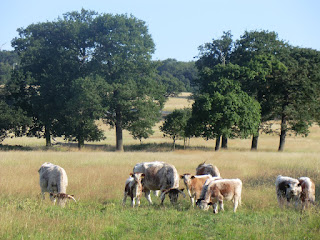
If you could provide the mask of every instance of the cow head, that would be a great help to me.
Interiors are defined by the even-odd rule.
[[[145,175],[144,173],[130,173],[131,177],[133,177],[135,182],[137,183],[141,183]]]
[[[302,191],[301,184],[299,181],[290,181],[292,182],[287,182],[285,186],[286,188],[286,198],[289,200],[293,198],[297,198],[300,197]]]
[[[70,199],[71,199],[76,202],[75,197],[74,199],[74,195],[64,194],[66,193],[61,193],[53,194],[55,193],[50,193],[50,198],[54,200],[57,199],[58,201],[58,205],[61,205],[59,206],[64,207],[66,203],[67,200]]]
[[[172,204],[177,203],[178,198],[179,194],[179,193],[183,195],[184,199],[186,196],[183,191],[185,189],[172,188],[170,189],[164,190],[162,191],[162,195],[169,194],[170,201]]]
[[[212,203],[209,203],[203,199],[198,199],[196,203],[197,206],[201,209],[206,211],[208,210],[210,205],[212,205]]]

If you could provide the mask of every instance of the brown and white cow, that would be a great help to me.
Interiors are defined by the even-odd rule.
[[[219,202],[220,209],[224,212],[223,200],[232,201],[233,199],[234,205],[233,211],[236,212],[238,205],[241,205],[241,203],[242,181],[239,179],[219,179],[221,180],[210,181],[207,185],[203,187],[200,198],[197,201],[197,206],[204,210],[208,210],[210,205],[213,205],[213,213],[218,213],[218,204]]]
[[[132,171],[135,173],[144,173],[143,189],[144,187],[145,196],[150,204],[153,204],[150,195],[150,190],[156,191],[157,190],[161,190],[162,192],[160,196],[161,203],[162,205],[166,194],[169,194],[169,196],[171,203],[176,203],[180,192],[185,198],[185,194],[179,189],[179,175],[176,169],[173,165],[163,162],[159,162],[144,162],[136,164]]]
[[[208,179],[214,180],[217,179],[221,179],[220,177],[216,177],[214,178],[210,175],[192,175],[187,173],[182,175],[181,174],[180,178],[183,179],[185,185],[189,196],[191,201],[192,206],[194,207],[195,203],[195,199],[198,199],[200,196],[203,186]]]
[[[285,176],[283,176],[279,175],[276,179],[276,184],[275,182],[276,187],[276,191],[278,202],[281,208],[281,206],[283,206],[285,199],[288,205],[292,199],[293,201],[294,199],[296,207],[298,204],[300,199],[301,191],[302,191],[300,182],[297,179]]]
[[[142,193],[143,188],[142,185],[142,179],[144,176],[144,174],[142,173],[131,173],[129,178],[127,179],[125,183],[125,187],[123,201],[123,205],[125,205],[127,196],[130,196],[131,198],[131,206],[134,207],[136,202],[139,207],[140,205],[140,201]]]
[[[200,164],[199,164],[197,168],[196,169],[196,175],[205,175],[209,174],[213,177],[220,177],[220,173],[219,169],[215,166],[211,164],[206,164],[205,162]]]
[[[302,209],[305,209],[305,207],[308,207],[309,203],[315,204],[315,185],[313,181],[308,177],[300,177],[298,180],[301,186],[302,191],[301,192],[300,199],[302,203]]]

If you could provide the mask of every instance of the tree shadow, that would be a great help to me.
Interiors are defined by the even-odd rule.
[[[18,145],[6,145],[8,144],[4,145],[0,144],[0,151],[30,151],[35,150],[31,147],[24,146]]]

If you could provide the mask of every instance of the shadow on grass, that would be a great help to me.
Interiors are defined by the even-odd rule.
[[[18,145],[4,145],[0,144],[0,151],[30,151],[35,150],[31,147],[29,147]]]
[[[75,151],[79,151],[77,142],[76,143],[59,142],[49,147],[43,146],[35,146],[35,147],[16,145],[0,145],[0,151],[56,151],[60,152]],[[124,151],[127,152],[169,152],[173,151],[172,143],[141,143],[143,144],[124,145]],[[82,151],[97,151],[114,152],[116,151],[116,147],[112,145],[100,144],[86,144],[79,150]],[[175,150],[186,150],[190,151],[194,150],[209,151],[214,151],[214,148],[202,147],[203,146],[193,147],[180,145],[176,145]]]

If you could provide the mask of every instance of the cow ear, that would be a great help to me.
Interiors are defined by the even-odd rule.
[[[143,174],[142,172],[141,177],[144,178],[145,176],[144,172]]]
[[[132,173],[129,174],[132,178],[134,174]]]
[[[191,179],[194,179],[196,177],[193,175],[192,174]]]
[[[183,179],[184,177],[184,175],[180,175],[180,179]]]

